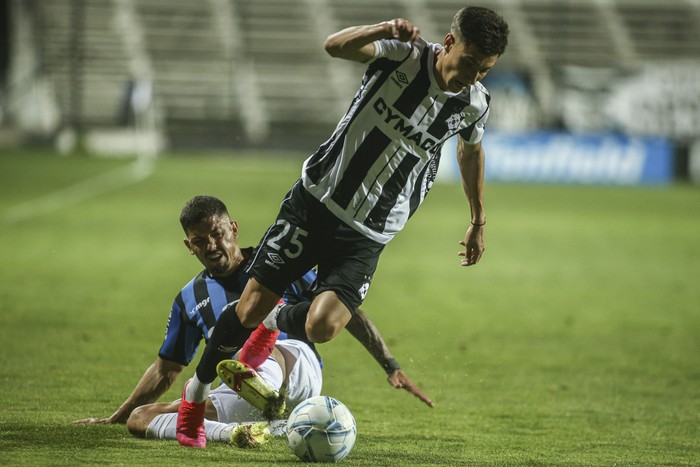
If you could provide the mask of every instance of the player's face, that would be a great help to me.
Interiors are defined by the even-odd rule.
[[[498,59],[497,55],[488,56],[481,53],[477,47],[461,42],[457,42],[452,34],[447,34],[444,41],[444,46],[436,63],[436,79],[443,90],[456,93],[460,92],[484,78],[488,72],[495,64]]]
[[[188,231],[184,242],[189,250],[205,267],[212,277],[224,277],[230,275],[240,264],[243,258],[239,247],[237,243],[238,227],[236,222],[231,220],[226,216],[214,215],[191,227]]]

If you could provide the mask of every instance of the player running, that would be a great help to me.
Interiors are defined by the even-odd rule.
[[[241,360],[254,367],[265,361],[279,329],[305,333],[309,341],[319,343],[332,339],[349,323],[368,292],[383,247],[398,233],[424,200],[434,180],[443,142],[458,134],[457,157],[472,219],[462,244],[462,266],[476,265],[483,252],[486,217],[483,192],[484,152],[481,143],[490,107],[490,94],[480,82],[507,48],[508,27],[504,19],[488,8],[466,7],[458,11],[441,45],[424,41],[417,27],[405,19],[348,28],[328,37],[324,46],[331,56],[369,64],[359,89],[332,136],[303,164],[301,177],[282,202],[278,217],[264,236],[248,270],[251,277],[237,305],[223,313],[183,398],[189,403],[181,405],[177,429],[194,432],[199,419],[188,414],[204,401],[216,374],[217,363],[227,357],[223,350],[243,346],[249,331],[264,320],[242,352]],[[273,310],[288,284],[313,266],[318,266],[318,276],[313,288],[313,302]],[[290,321],[298,327],[284,327]]]

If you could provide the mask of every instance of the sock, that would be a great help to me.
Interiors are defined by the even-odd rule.
[[[263,325],[269,330],[274,331],[278,331],[279,329],[277,323],[277,316],[279,315],[280,311],[285,305],[283,302],[281,302],[273,308],[273,309],[263,321]]]
[[[176,435],[177,413],[166,413],[155,416],[149,424],[146,431],[146,438],[171,439],[176,439]]]
[[[224,442],[228,443],[230,440],[230,434],[233,428],[237,426],[237,423],[229,424],[225,424],[220,422],[212,421],[205,419],[204,424],[206,436],[208,440],[213,441],[220,442]]]
[[[167,413],[158,415],[150,422],[146,432],[146,438],[169,439],[176,440],[176,433],[177,413]],[[208,441],[219,442],[224,442],[228,443],[230,439],[230,431],[239,424],[226,424],[205,419],[204,422],[206,437]]]
[[[306,321],[311,303],[309,302],[301,302],[294,305],[288,305],[281,307],[277,315],[277,326],[279,330],[298,338],[302,338],[302,340],[308,340],[306,333]]]
[[[197,376],[196,372],[188,383],[185,392],[184,397],[186,401],[201,403],[205,402],[208,396],[210,390],[211,384],[209,383],[202,383]]]
[[[226,307],[220,316],[204,351],[196,370],[196,374],[199,381],[209,384],[217,378],[216,367],[219,362],[226,359],[231,359],[236,352],[244,343],[251,333],[253,329],[244,328],[239,319],[236,312],[236,304]]]

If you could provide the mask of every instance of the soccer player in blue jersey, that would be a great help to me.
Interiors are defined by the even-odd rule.
[[[154,362],[146,371],[130,395],[111,416],[104,418],[86,418],[75,422],[101,424],[126,423],[135,408],[154,402],[167,391],[177,377],[194,357],[202,339],[207,340],[226,305],[239,299],[249,278],[245,267],[254,253],[254,248],[240,248],[237,240],[239,229],[237,222],[232,220],[224,203],[217,198],[210,196],[196,196],[187,202],[181,212],[180,221],[186,236],[184,243],[188,250],[201,262],[205,269],[188,282],[176,296],[171,310],[164,341]],[[347,328],[386,370],[390,384],[408,390],[429,405],[433,403],[399,370],[393,371],[394,361],[379,332],[364,314],[360,311]],[[231,392],[222,386],[212,398],[207,398],[206,413],[223,422],[241,421],[240,409],[230,407],[236,404],[237,397],[230,398]],[[307,293],[315,278],[314,271],[307,271],[285,289],[284,298],[285,303],[293,304],[308,301]],[[315,354],[314,360],[318,357],[311,343],[307,342],[301,348],[300,354]],[[235,352],[232,348],[229,357]]]
[[[383,247],[400,231],[425,198],[435,178],[442,146],[447,139],[457,136],[457,158],[470,211],[469,226],[462,242],[462,266],[476,265],[484,250],[485,215],[483,181],[485,155],[481,143],[492,98],[480,82],[506,50],[509,28],[503,18],[486,7],[466,7],[458,11],[441,44],[425,42],[415,24],[403,19],[347,28],[326,38],[325,49],[331,56],[369,64],[360,87],[332,136],[303,164],[301,176],[281,204],[278,216],[263,238],[247,272],[252,275],[237,305],[223,313],[186,392],[178,416],[178,431],[195,434],[200,419],[196,414],[216,376],[216,365],[228,356],[220,350],[243,345],[251,329],[262,323],[243,349],[244,361],[254,367],[265,360],[278,329],[305,333],[310,342],[323,343],[335,337],[351,320],[368,292]],[[319,269],[312,302],[274,309],[289,283],[314,265]],[[299,328],[284,327],[290,316]]]

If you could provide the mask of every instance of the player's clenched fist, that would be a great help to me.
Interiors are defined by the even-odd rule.
[[[398,18],[386,22],[391,27],[391,37],[402,42],[413,42],[420,36],[420,30],[412,23],[405,19]]]

